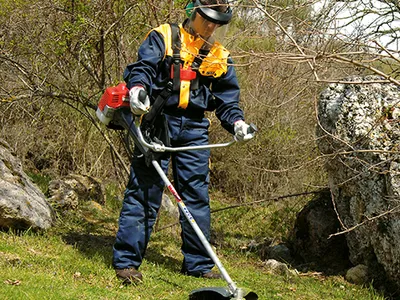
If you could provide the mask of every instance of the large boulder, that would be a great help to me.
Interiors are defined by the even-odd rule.
[[[326,157],[326,165],[333,203],[343,232],[345,232],[351,262],[355,265],[362,264],[368,267],[375,282],[386,284],[391,283],[400,288],[400,220],[399,216],[400,184],[400,158],[399,154],[400,136],[400,96],[399,87],[393,84],[379,83],[382,78],[367,76],[345,78],[350,84],[330,84],[328,88],[321,93],[318,106],[319,125],[317,131],[319,149]]]
[[[55,213],[43,194],[31,181],[22,169],[21,163],[11,151],[9,145],[4,141],[0,139],[0,228],[7,229],[26,229],[31,228],[32,230],[47,229],[51,227],[55,219]]]

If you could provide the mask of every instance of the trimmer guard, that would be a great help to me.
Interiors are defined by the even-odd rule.
[[[232,295],[232,294],[227,288],[219,287],[207,287],[198,289],[192,291],[189,296],[189,300],[217,300],[234,299],[257,300],[258,296],[253,292],[244,292],[241,288],[239,292],[243,295]]]

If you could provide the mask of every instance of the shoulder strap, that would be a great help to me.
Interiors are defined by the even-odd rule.
[[[141,127],[144,132],[148,135],[154,126],[157,118],[161,114],[166,103],[168,99],[171,95],[173,91],[180,91],[180,53],[181,43],[179,35],[179,28],[177,24],[173,23],[170,24],[171,30],[171,34],[172,42],[171,44],[173,52],[173,67],[174,77],[172,82],[170,79],[164,89],[158,94],[153,103],[149,112],[142,117],[141,123]]]
[[[194,72],[195,70],[197,74],[195,79],[193,80],[192,80],[190,88],[193,90],[195,90],[199,88],[199,75],[200,77],[199,69],[202,63],[204,58],[207,57],[208,53],[210,52],[210,48],[202,49],[204,48],[200,49],[199,53],[195,58],[191,66],[191,67]]]
[[[179,32],[180,30],[177,24],[173,23],[170,24],[171,28],[172,37],[173,59],[173,90],[175,91],[179,91],[180,89],[180,70],[181,66],[180,61],[180,55],[181,43],[180,36]]]
[[[207,56],[210,51],[210,49],[209,48],[205,49],[201,48],[203,49],[200,49],[199,53],[195,58],[192,64],[192,69],[197,70],[199,70],[198,69],[202,63],[204,58],[207,57]]]

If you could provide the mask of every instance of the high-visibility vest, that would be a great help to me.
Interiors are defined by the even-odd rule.
[[[165,24],[153,29],[158,32],[163,36],[165,45],[165,51],[163,59],[169,56],[179,60],[180,68],[179,72],[175,72],[171,69],[171,79],[174,80],[175,91],[179,91],[179,103],[178,107],[184,109],[188,106],[189,100],[189,94],[191,89],[200,76],[212,77],[217,78],[227,73],[228,67],[228,58],[230,54],[228,50],[223,47],[219,42],[215,41],[211,47],[207,52],[206,57],[199,59],[202,48],[205,41],[192,35],[185,31],[182,25],[170,24]],[[195,62],[199,64],[198,68],[194,72],[192,69]],[[174,39],[174,36],[179,36],[181,41]],[[177,34],[172,33],[178,30]]]

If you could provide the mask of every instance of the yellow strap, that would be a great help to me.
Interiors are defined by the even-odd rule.
[[[180,96],[178,108],[186,109],[188,105],[189,101],[190,83],[190,81],[186,80],[181,80],[180,87]]]
[[[172,47],[172,37],[171,28],[169,24],[163,24],[158,27],[151,30],[146,36],[146,39],[149,33],[154,30],[162,34],[162,35],[164,39],[166,50],[165,48],[164,59],[168,54],[168,56],[172,56],[173,52]]]

